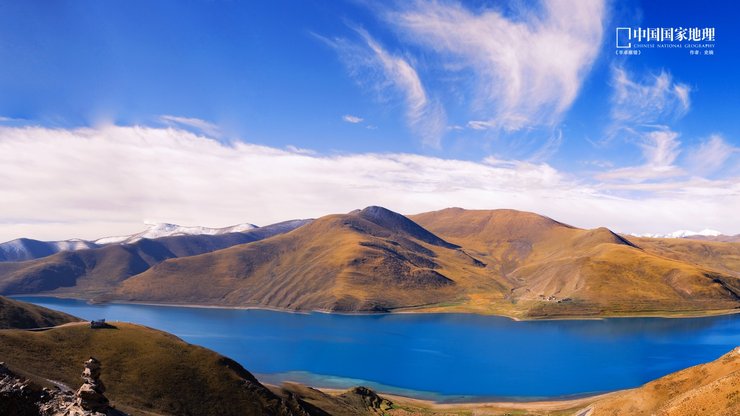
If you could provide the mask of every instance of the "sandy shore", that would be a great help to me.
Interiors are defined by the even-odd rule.
[[[535,401],[497,401],[475,402],[447,403],[441,403],[430,400],[419,399],[398,395],[384,393],[380,390],[378,394],[399,406],[432,410],[441,412],[448,411],[482,411],[489,410],[493,411],[512,410],[535,411],[559,411],[584,408],[597,401],[613,395],[619,394],[628,390],[619,390],[612,392],[599,394],[572,399]],[[348,389],[316,388],[326,394],[335,395],[343,393]]]

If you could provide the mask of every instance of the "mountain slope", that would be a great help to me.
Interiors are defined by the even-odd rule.
[[[725,242],[740,243],[740,234],[735,235],[729,235],[707,236],[692,236],[684,237],[685,239],[698,240],[706,241]]]
[[[617,416],[627,415],[740,415],[740,349],[735,349],[714,361],[670,374],[638,388],[617,393],[599,401],[588,407],[590,414],[580,410],[578,414],[598,415],[605,414]]]
[[[93,356],[102,362],[102,379],[107,388],[106,395],[116,407],[131,414],[196,415],[210,416],[245,415],[308,415],[297,401],[281,399],[262,385],[239,364],[210,350],[185,343],[173,335],[136,325],[124,323],[114,323],[114,329],[91,329],[86,323],[37,332],[14,330],[0,330],[0,361],[4,361],[11,370],[18,370],[38,380],[51,379],[73,387],[80,384],[79,370],[81,363]]]
[[[641,246],[646,251],[666,258],[693,263],[725,273],[740,278],[740,242],[732,242],[705,241],[690,239],[669,239],[635,238],[635,242]]]
[[[521,311],[531,317],[649,313],[731,309],[740,306],[740,282],[729,267],[718,268],[716,263],[701,262],[698,258],[672,251],[673,255],[653,249],[652,242],[636,238],[637,244],[604,228],[589,230],[579,229],[536,214],[509,210],[476,211],[453,208],[409,217],[448,241],[470,249],[472,254],[491,264],[498,265],[496,272],[512,285],[509,299],[513,304],[512,309]],[[642,248],[642,241],[651,247],[650,251]],[[729,253],[725,253],[724,261],[730,261]]]
[[[169,260],[125,282],[112,297],[125,300],[239,305],[256,305],[307,310],[311,309],[342,311],[381,310],[451,301],[460,297],[463,291],[455,279],[462,274],[480,274],[483,266],[454,245],[443,240],[401,215],[379,207],[370,207],[349,214],[325,216],[290,233],[253,243],[197,256]],[[490,284],[486,284],[486,290],[497,290]]]
[[[451,209],[405,217],[376,206],[348,214],[324,217],[294,233],[206,255],[167,261],[125,282],[110,298],[138,301],[173,302],[349,311],[370,311],[419,308],[429,311],[455,311],[492,313],[526,318],[681,313],[729,310],[740,306],[740,285],[732,248],[724,247],[718,261],[708,261],[672,248],[669,253],[656,249],[652,240],[634,239],[649,246],[649,250],[605,228],[579,229],[533,213],[508,210],[478,211]]]
[[[605,228],[581,229],[536,214],[511,210],[468,210],[453,208],[406,217],[380,207],[370,207],[346,214],[325,216],[301,227],[291,222],[237,233],[209,236],[178,236],[57,254],[41,260],[19,263],[0,263],[0,294],[50,292],[71,294],[99,299],[212,305],[273,307],[302,310],[355,311],[384,311],[404,309],[500,314],[520,318],[542,318],[583,316],[720,313],[740,307],[740,244],[677,239],[657,239],[620,236]]]
[[[66,323],[80,321],[76,317],[57,311],[0,296],[0,329],[16,328],[20,329],[37,328],[47,327],[60,325]]]
[[[146,230],[132,235],[111,237],[106,237],[93,241],[74,239],[58,241],[42,241],[25,238],[20,238],[2,243],[0,243],[0,262],[15,262],[32,260],[41,258],[65,251],[73,251],[96,248],[111,244],[131,244],[144,239],[156,239],[175,236],[214,236],[235,233],[241,233],[258,229],[255,225],[246,223],[222,228],[212,228],[196,226],[192,227],[163,223],[161,224],[151,224]],[[295,220],[280,223],[284,226],[294,222],[299,222],[304,220]]]
[[[0,263],[0,294],[18,294],[47,292],[79,294],[85,295],[104,293],[110,290],[129,277],[143,272],[164,260],[181,256],[190,256],[263,239],[292,230],[305,224],[308,220],[295,220],[253,229],[240,233],[233,233],[214,235],[190,235],[166,237],[153,240],[143,239],[131,244],[112,244],[94,249],[69,252],[61,252],[45,258],[19,263]]]

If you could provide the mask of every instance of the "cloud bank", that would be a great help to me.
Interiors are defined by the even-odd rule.
[[[246,222],[262,225],[287,219],[313,217],[355,209],[370,205],[380,205],[407,214],[456,206],[474,209],[512,208],[537,212],[582,227],[608,226],[618,231],[643,232],[664,232],[684,228],[709,228],[740,234],[740,219],[735,212],[740,203],[740,178],[719,181],[697,180],[651,191],[647,198],[633,199],[611,195],[609,183],[571,177],[544,163],[496,160],[467,161],[406,154],[363,154],[319,155],[297,149],[280,149],[239,142],[230,145],[180,129],[136,126],[105,126],[96,128],[58,129],[39,127],[0,127],[0,200],[4,201],[0,217],[0,241],[22,236],[45,239],[88,238],[139,231],[145,221],[166,222],[217,227]]]

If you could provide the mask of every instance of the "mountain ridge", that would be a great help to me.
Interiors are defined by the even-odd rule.
[[[167,259],[182,256],[190,256],[262,239],[286,232],[306,224],[309,220],[293,220],[252,229],[239,233],[229,233],[214,235],[189,235],[162,237],[157,239],[142,239],[130,244],[110,244],[91,249],[57,253],[47,257],[19,263],[0,262],[0,293],[11,294],[29,294],[54,291],[60,295],[72,291],[78,294],[98,294],[107,290],[112,286]]]
[[[188,235],[217,235],[251,230],[259,227],[250,223],[245,223],[219,228],[215,228],[199,226],[184,226],[168,223],[146,223],[150,226],[146,230],[136,233],[130,235],[105,237],[93,240],[94,243],[100,245],[116,243],[123,244],[127,244],[134,243],[142,239],[154,239],[166,237]]]
[[[220,235],[232,233],[241,233],[260,228],[252,223],[245,223],[219,228],[214,228],[199,226],[184,226],[167,223],[150,223],[146,230],[133,234],[122,236],[104,237],[93,240],[85,240],[77,238],[55,241],[43,241],[22,237],[0,243],[0,262],[12,262],[32,260],[49,256],[64,251],[76,251],[86,249],[98,248],[113,244],[131,244],[144,239],[157,239],[175,236]],[[292,220],[279,223],[286,224],[295,221],[299,222],[307,220]]]
[[[128,250],[106,248],[112,255],[87,258],[93,250],[67,254],[28,263],[0,263],[0,293],[46,293],[93,298],[99,301],[120,301],[353,312],[413,311],[418,312],[466,312],[503,315],[521,319],[603,316],[719,313],[740,308],[740,244],[681,239],[653,239],[620,235],[606,228],[582,229],[534,213],[512,210],[469,210],[453,208],[406,216],[381,207],[371,206],[345,214],[326,215],[301,226],[227,245],[193,246],[186,241],[206,237],[186,236],[168,237],[119,246]],[[242,234],[232,233],[207,238],[225,238]],[[247,231],[256,235],[264,227]]]
[[[179,292],[184,302],[220,300],[229,305],[252,305],[265,304],[276,307],[342,311],[367,310],[384,311],[404,304],[436,302],[456,292],[453,281],[441,273],[437,250],[457,251],[451,245],[391,211],[372,208],[322,217],[292,232],[269,239],[202,255],[164,262],[146,273],[134,277],[112,294],[114,298],[121,297],[125,300],[164,300],[163,287]],[[197,285],[199,275],[209,275],[209,287]],[[188,279],[187,291],[176,282],[180,277]],[[389,293],[388,288],[402,288],[401,291]],[[377,279],[370,277],[369,269]]]

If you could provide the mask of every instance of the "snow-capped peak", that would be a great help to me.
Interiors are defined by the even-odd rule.
[[[257,228],[257,226],[247,223],[221,228],[213,228],[198,226],[183,226],[175,224],[165,223],[146,223],[149,227],[143,231],[134,235],[106,237],[94,241],[97,244],[112,244],[117,243],[126,244],[135,242],[144,239],[152,239],[164,237],[186,235],[215,235],[236,232],[243,232],[252,229]]]
[[[719,236],[723,234],[719,231],[711,229],[704,229],[700,231],[683,230],[679,230],[666,234],[653,234],[649,233],[641,234],[633,234],[637,237],[662,238],[683,238],[691,236],[706,236],[710,237]]]

